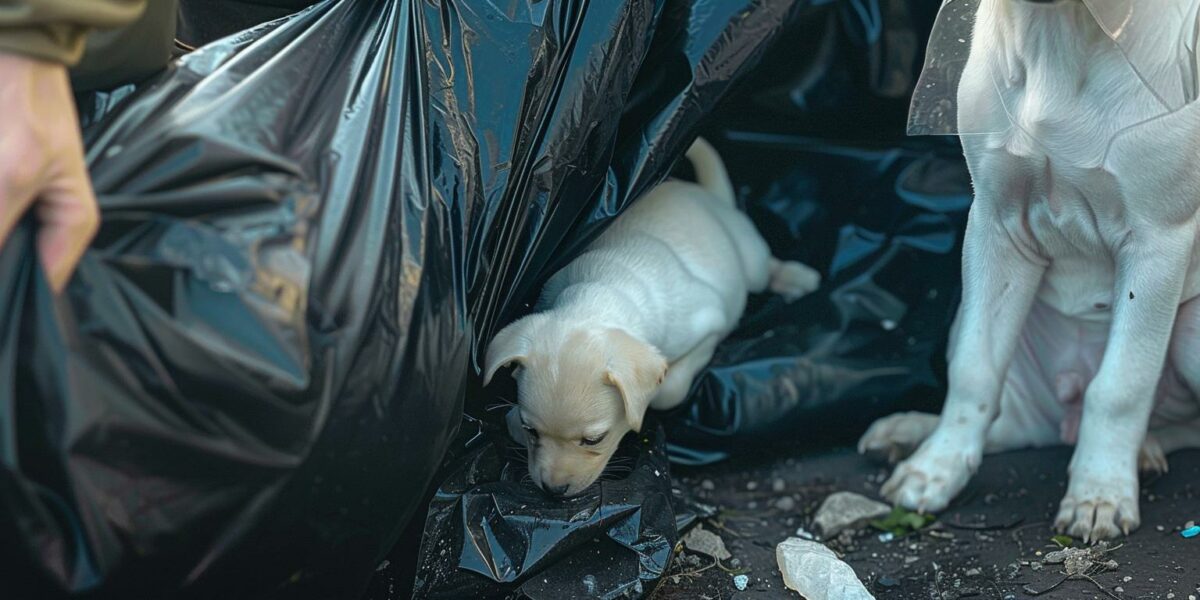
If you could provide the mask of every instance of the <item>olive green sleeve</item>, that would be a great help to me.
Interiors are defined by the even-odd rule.
[[[81,58],[87,33],[93,28],[112,28],[126,25],[136,20],[145,8],[147,0],[0,0],[0,52],[12,52],[73,66]]]

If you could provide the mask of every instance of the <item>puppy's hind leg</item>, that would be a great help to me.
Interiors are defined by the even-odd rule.
[[[682,404],[689,394],[694,379],[711,360],[717,346],[722,338],[718,335],[710,335],[688,353],[670,365],[664,380],[650,406],[657,410],[669,410]]]
[[[770,276],[769,285],[770,290],[781,296],[789,303],[817,290],[821,281],[821,274],[811,267],[795,261],[784,261],[771,257],[769,261]]]

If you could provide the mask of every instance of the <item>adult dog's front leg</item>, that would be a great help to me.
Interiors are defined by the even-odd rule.
[[[990,203],[978,200],[970,212],[963,249],[963,296],[950,346],[949,359],[949,393],[937,427],[910,458],[900,464],[881,491],[894,502],[912,509],[934,511],[942,510],[963,487],[977,468],[982,456],[987,429],[997,414],[1003,383],[1019,336],[1045,270],[1045,263],[1009,230],[1013,225],[1006,222]]]
[[[1166,230],[1156,227],[1142,235],[1137,231],[1120,251],[1117,259],[1116,298],[1110,335],[1099,371],[1086,391],[1078,441],[1070,466],[1070,482],[1055,523],[1060,530],[1090,541],[1114,537],[1122,530],[1127,533],[1139,525],[1137,466],[1139,450],[1145,438],[1157,388],[1163,372],[1195,234],[1191,226],[1177,226]]]

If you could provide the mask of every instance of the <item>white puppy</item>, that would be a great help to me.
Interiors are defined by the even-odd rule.
[[[957,97],[959,125],[961,137],[976,191],[964,242],[962,299],[949,348],[949,392],[941,417],[914,413],[894,415],[875,423],[860,442],[860,451],[881,451],[897,456],[918,445],[915,453],[898,466],[882,493],[909,508],[935,511],[944,509],[978,467],[983,453],[1068,442],[1076,446],[1055,526],[1087,541],[1109,538],[1139,526],[1138,466],[1145,468],[1166,470],[1165,453],[1200,444],[1200,276],[1200,220],[1200,105],[1193,100],[1197,62],[1187,34],[1196,31],[1196,3],[1192,0],[1104,0],[1098,10],[1149,8],[1118,24],[1150,34],[1121,38],[1121,48],[1109,36],[1130,34],[1125,29],[1103,29],[1082,1],[981,0],[975,18],[973,39]],[[1185,101],[1165,99],[1152,90],[1186,95]]]
[[[553,495],[576,495],[600,476],[625,433],[640,430],[646,408],[671,409],[685,400],[694,377],[709,362],[718,343],[738,324],[749,294],[769,288],[791,300],[815,290],[820,275],[802,264],[776,260],[750,220],[736,208],[734,192],[722,163],[712,147],[699,138],[687,153],[701,185],[671,179],[642,196],[577,258],[546,282],[536,312],[500,330],[489,346],[485,363],[485,386],[503,365],[517,364],[518,408],[510,413],[510,427],[527,440],[530,473],[534,483]]]

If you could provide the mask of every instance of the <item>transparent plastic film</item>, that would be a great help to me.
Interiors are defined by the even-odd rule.
[[[1121,100],[1130,102],[1133,110],[1123,111],[1120,118],[1096,125],[1107,130],[1111,140],[1123,131],[1181,109],[1197,98],[1197,17],[1200,0],[1057,0],[1049,3],[1026,0],[945,0],[940,8],[927,49],[924,67],[913,94],[908,123],[908,135],[965,135],[1002,133],[1017,127],[1036,140],[1052,133],[1028,125],[1047,122],[1045,111],[1069,110],[1073,107],[1043,103],[1051,92],[1045,88],[1073,80],[1079,86],[1085,69],[1098,69]],[[1042,54],[1049,48],[1065,53],[1074,51],[1086,53],[1073,62]],[[1067,45],[1053,36],[1077,36],[1077,43]],[[1094,101],[1104,95],[1092,92],[1080,102]],[[1114,68],[1107,57],[1114,57],[1119,64]],[[986,56],[971,56],[975,52],[987,52]]]

